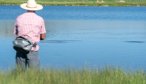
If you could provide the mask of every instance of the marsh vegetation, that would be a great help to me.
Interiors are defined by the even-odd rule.
[[[118,69],[114,69],[106,68],[108,69],[96,70],[85,69],[79,70],[74,69],[62,70],[54,70],[52,69],[36,71],[38,70],[29,70],[24,72],[18,71],[13,71],[2,73],[1,71],[0,76],[0,84],[146,84],[146,73],[142,72],[144,71],[132,72],[128,72]]]
[[[142,6],[146,5],[146,0],[37,0],[39,4],[40,3],[44,5],[65,5],[74,6],[74,5],[78,6],[82,5],[87,6]],[[3,5],[18,5],[22,3],[28,1],[26,0],[0,0],[0,4]]]

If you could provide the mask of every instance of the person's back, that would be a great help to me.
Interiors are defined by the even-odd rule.
[[[17,17],[15,25],[17,26],[15,27],[19,29],[15,29],[19,31],[17,34],[17,36],[22,36],[30,40],[34,43],[35,43],[39,42],[41,37],[39,36],[42,34],[46,33],[45,28],[44,22],[43,18],[39,16],[33,11],[27,11],[27,12]],[[36,52],[38,50],[38,46],[37,45],[35,49],[33,46],[33,50],[34,48]]]
[[[39,42],[40,38],[39,39],[40,32],[42,33],[46,33],[45,32],[41,32],[40,30],[42,29],[40,28],[45,29],[43,28],[44,24],[44,21],[41,17],[37,15],[33,12],[27,12],[19,16],[16,20],[16,26],[20,27],[19,28],[19,33],[18,34],[19,36],[23,35],[27,35],[32,38],[30,39],[35,42]]]
[[[37,10],[38,10],[42,9],[42,6],[37,4],[36,3],[34,0],[29,0],[28,2],[21,5],[21,8],[28,10],[27,11],[26,13],[22,14],[21,15],[17,17],[15,24],[15,27],[14,32],[17,38],[18,37],[20,36],[32,41],[35,46],[32,47],[31,51],[27,54],[21,53],[23,52],[16,51],[16,62],[18,66],[18,67],[26,69],[24,68],[29,67],[39,67],[39,60],[38,53],[39,47],[38,42],[41,40],[45,39],[46,34],[45,25],[43,18],[39,16],[34,12]],[[37,8],[34,8],[35,6]],[[29,4],[29,8],[28,6]],[[32,7],[33,5],[34,7]]]

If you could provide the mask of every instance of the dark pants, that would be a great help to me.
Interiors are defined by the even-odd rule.
[[[38,51],[32,51],[27,54],[25,54],[20,52],[16,52],[16,60],[17,68],[25,70],[28,68],[36,68],[34,69],[39,68],[40,63],[39,59],[39,55]]]

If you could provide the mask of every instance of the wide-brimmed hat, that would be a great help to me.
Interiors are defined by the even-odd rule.
[[[39,4],[37,4],[35,0],[28,0],[27,3],[24,3],[19,6],[22,8],[22,9],[35,11],[43,9],[43,6]]]

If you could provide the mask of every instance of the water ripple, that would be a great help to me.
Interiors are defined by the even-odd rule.
[[[145,41],[124,41],[127,43],[145,43]]]
[[[43,40],[45,41],[41,41],[41,43],[67,43],[76,42],[80,40]]]

